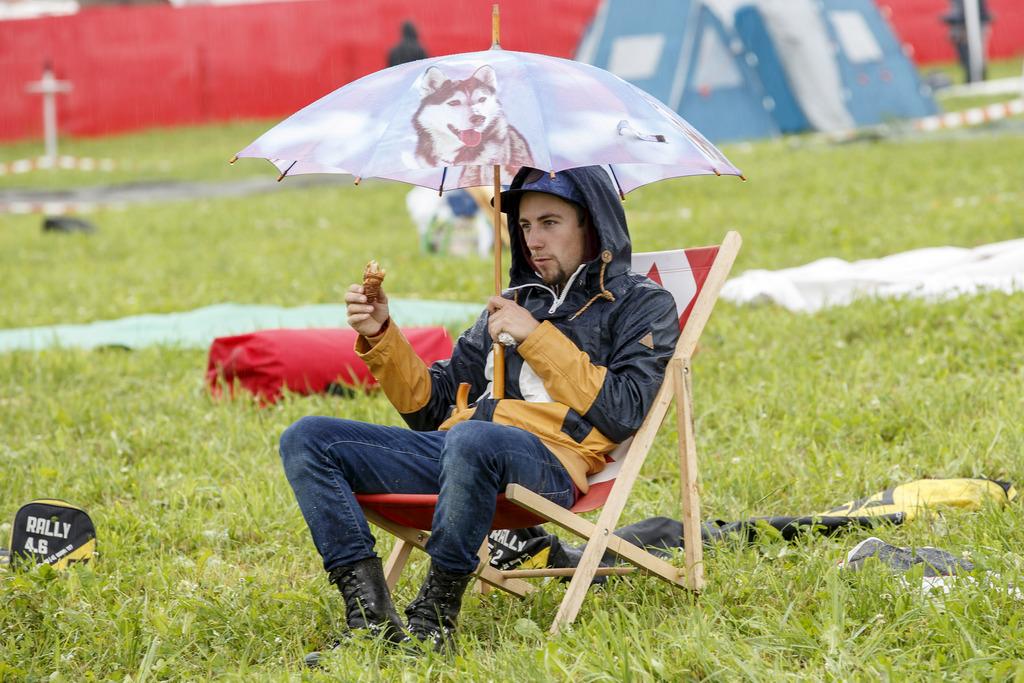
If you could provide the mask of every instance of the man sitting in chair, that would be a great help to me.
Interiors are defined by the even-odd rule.
[[[497,497],[510,484],[517,483],[568,509],[587,487],[586,477],[604,468],[604,455],[638,429],[652,404],[679,335],[679,317],[672,295],[644,276],[630,271],[631,245],[622,204],[605,169],[585,166],[552,174],[523,167],[501,199],[509,218],[511,255],[510,286],[502,297],[492,297],[477,322],[458,339],[451,358],[426,367],[390,319],[385,295],[369,305],[360,284],[350,286],[346,295],[349,325],[360,334],[355,347],[411,430],[325,417],[304,417],[286,430],[279,443],[284,468],[330,579],[344,595],[348,627],[378,633],[394,643],[411,636],[441,647],[454,630],[463,594],[479,563],[478,552],[491,527]],[[394,609],[370,529],[354,494],[411,493],[438,495],[427,551],[432,561],[417,597],[406,607],[407,629]],[[506,344],[506,397],[493,398],[493,340]],[[468,383],[471,403],[456,398],[460,383]]]

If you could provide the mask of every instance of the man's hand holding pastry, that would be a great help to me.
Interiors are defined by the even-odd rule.
[[[366,265],[363,284],[351,284],[345,295],[345,301],[347,305],[347,322],[357,333],[365,337],[372,337],[380,334],[389,318],[388,299],[381,286],[385,274],[375,260]]]

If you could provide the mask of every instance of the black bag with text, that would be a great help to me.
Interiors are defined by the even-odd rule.
[[[15,565],[20,558],[37,564],[46,563],[60,570],[72,562],[85,562],[92,558],[96,551],[96,535],[94,523],[85,511],[65,501],[53,499],[39,499],[25,504],[16,513],[11,533],[10,562]]]

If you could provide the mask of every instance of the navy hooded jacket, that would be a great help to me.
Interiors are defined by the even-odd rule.
[[[508,208],[511,253],[510,286],[504,296],[514,299],[542,323],[522,343],[506,352],[505,399],[491,398],[493,366],[492,344],[487,327],[487,311],[457,340],[451,359],[425,366],[394,324],[372,341],[361,337],[355,346],[395,407],[413,430],[447,429],[463,420],[478,419],[519,427],[536,434],[567,469],[581,491],[587,491],[586,477],[604,468],[604,454],[636,432],[653,403],[679,335],[679,315],[671,294],[643,275],[630,271],[631,245],[622,205],[607,173],[598,166],[562,170],[558,175],[570,179],[584,199],[598,237],[597,257],[583,264],[559,296],[532,270],[518,221],[518,201]],[[469,384],[468,405],[456,400],[460,383]],[[521,169],[510,188],[519,189],[531,169]]]

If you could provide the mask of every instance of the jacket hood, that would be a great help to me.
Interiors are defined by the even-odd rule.
[[[600,166],[586,166],[559,171],[557,176],[564,181],[568,180],[583,199],[583,205],[588,211],[597,237],[598,245],[596,258],[589,261],[578,279],[588,291],[599,289],[600,269],[605,264],[604,281],[629,271],[631,256],[631,242],[621,200],[607,172]],[[519,225],[519,197],[514,195],[503,209],[507,213],[510,238],[511,263],[509,273],[511,287],[543,282],[532,267]],[[522,189],[527,177],[537,170],[524,166],[516,175],[510,186],[511,191]]]

